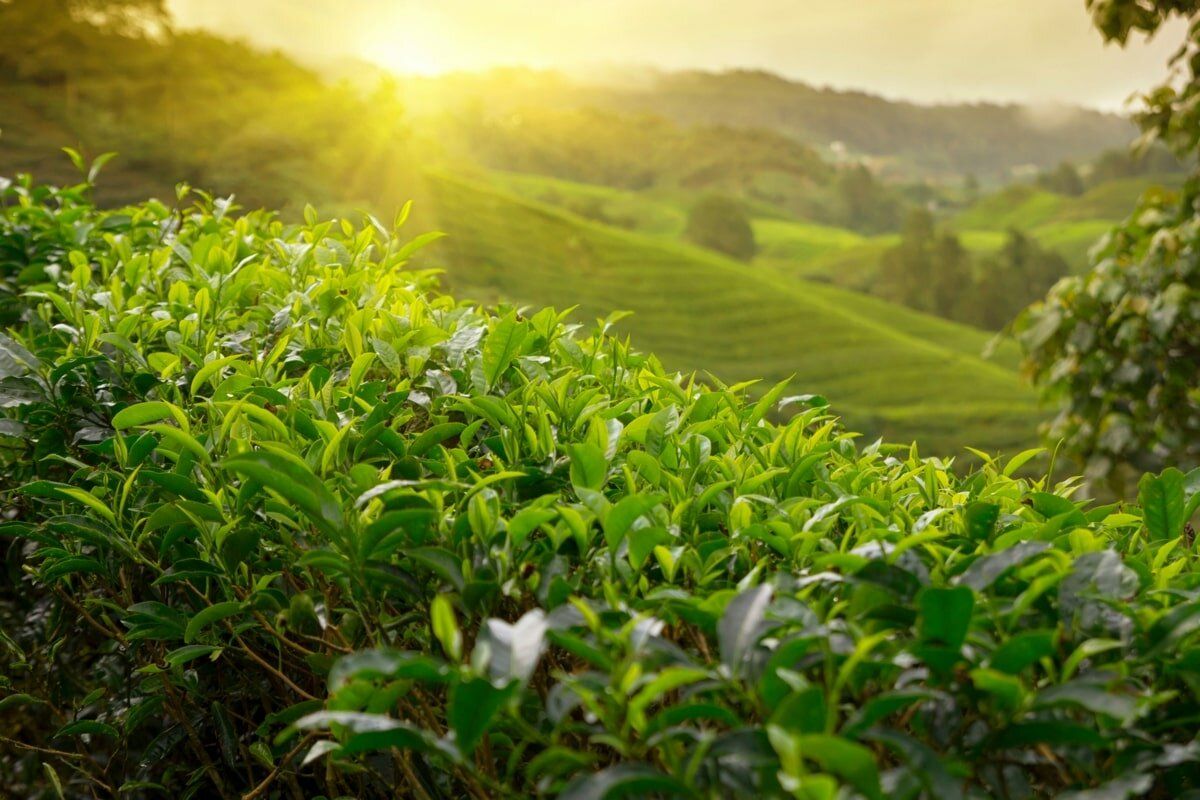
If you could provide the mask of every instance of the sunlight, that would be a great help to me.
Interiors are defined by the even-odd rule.
[[[422,44],[408,40],[388,40],[374,43],[362,50],[362,57],[379,66],[397,74],[428,76],[435,76],[447,71],[447,67],[430,48]]]
[[[1200,800],[1200,27],[1197,0],[0,0],[0,798],[285,800],[612,799],[951,800]]]
[[[426,76],[437,75],[448,71],[453,67],[447,57],[450,38],[440,32],[435,20],[410,10],[398,11],[389,19],[383,20],[365,39],[358,50],[361,57],[395,73]]]

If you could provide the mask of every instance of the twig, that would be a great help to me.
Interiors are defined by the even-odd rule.
[[[108,638],[116,639],[122,646],[126,646],[127,642],[123,634],[116,630],[108,628],[100,623],[87,611],[60,588],[56,586],[54,591],[89,623],[94,628],[103,635]]]
[[[279,776],[281,772],[298,753],[316,737],[316,733],[310,733],[303,738],[293,749],[286,753],[264,780],[247,793],[242,796],[242,800],[254,800],[263,794]]]
[[[0,742],[8,744],[24,749],[62,758],[73,759],[82,759],[86,757],[82,754],[53,749],[25,743],[5,736],[0,736]]]
[[[233,635],[241,649],[257,663],[298,694],[308,700],[317,700],[318,698],[300,687],[284,674],[274,667],[250,648],[238,634]],[[233,633],[231,625],[225,626]]]

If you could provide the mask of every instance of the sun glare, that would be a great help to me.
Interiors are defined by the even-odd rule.
[[[368,35],[359,50],[362,57],[386,69],[400,74],[433,75],[445,72],[452,68],[446,57],[448,39],[438,31],[436,21],[409,11],[398,13],[393,19],[385,21]]]

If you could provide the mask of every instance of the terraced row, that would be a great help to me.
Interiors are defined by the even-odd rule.
[[[1037,415],[1033,396],[1011,368],[1016,353],[1003,348],[996,364],[980,358],[989,334],[910,311],[866,296],[749,267],[691,247],[597,225],[565,212],[441,173],[428,174],[428,194],[440,228],[449,234],[439,252],[455,292],[475,297],[579,308],[574,317],[584,322],[621,309],[635,314],[620,324],[639,346],[656,353],[672,368],[710,371],[727,382],[761,377],[773,381],[795,375],[796,392],[826,394],[853,425],[872,435],[919,441],[926,450],[948,452],[964,443],[1010,451],[1034,441]]]

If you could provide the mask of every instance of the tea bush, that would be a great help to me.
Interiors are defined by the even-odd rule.
[[[860,442],[831,416],[823,400],[671,373],[608,332],[612,319],[585,330],[553,310],[484,309],[437,293],[435,274],[405,266],[429,235],[406,241],[376,220],[288,223],[208,197],[103,212],[88,204],[88,186],[48,189],[22,179],[0,194],[0,278],[10,329],[0,340],[0,503],[7,581],[0,595],[0,784],[11,797],[685,797],[909,798],[1197,796],[1200,609],[1190,519],[1200,476],[1170,471],[1143,479],[1140,509],[1073,501],[1074,484],[1019,477],[1032,452],[962,474],[909,448]]]

